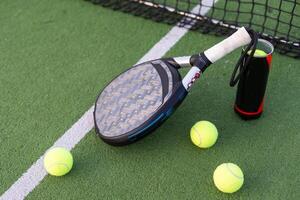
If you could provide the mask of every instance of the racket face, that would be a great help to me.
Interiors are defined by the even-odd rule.
[[[134,66],[118,76],[104,88],[104,90],[99,95],[95,104],[94,116],[96,131],[103,140],[108,143],[117,145],[128,144],[143,136],[150,131],[168,116],[166,112],[176,104],[178,98],[173,97],[181,83],[181,77],[177,69],[168,62],[161,60],[156,60]],[[181,87],[182,93],[184,92]]]

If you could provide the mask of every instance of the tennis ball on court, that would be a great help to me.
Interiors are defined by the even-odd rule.
[[[60,147],[56,147],[51,149],[45,154],[44,161],[44,167],[48,173],[54,176],[62,176],[68,173],[71,169],[73,165],[73,159],[72,155],[67,149]]]
[[[208,148],[214,145],[218,137],[218,133],[217,129],[214,124],[208,121],[199,121],[191,128],[190,132],[190,136],[193,143],[197,146],[201,148]]]
[[[256,49],[254,55],[252,56],[257,57],[266,57],[267,56],[267,52],[266,54],[263,50]],[[248,52],[249,56],[251,52],[251,51],[250,49]]]
[[[220,165],[215,169],[213,176],[214,183],[217,188],[221,191],[225,193],[233,193],[240,189],[242,187],[244,180],[244,176],[242,170],[236,164],[230,163],[224,163]]]

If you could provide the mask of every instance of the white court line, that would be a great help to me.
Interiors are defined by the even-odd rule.
[[[43,167],[43,160],[44,154],[12,185],[0,198],[0,200],[17,200],[24,199],[45,177],[47,173]],[[94,106],[92,106],[77,122],[58,139],[50,149],[57,146],[64,147],[70,150],[74,148],[84,137],[94,126],[93,118],[93,114]],[[188,29],[174,26],[167,34],[146,53],[138,62],[138,63],[159,58],[163,56],[188,32]],[[213,5],[213,2],[217,2],[217,0],[202,0],[202,5]],[[205,15],[210,9],[210,7],[202,7],[200,11],[200,15]],[[200,6],[198,5],[191,11],[195,13],[199,13]]]
[[[0,198],[2,200],[17,200],[24,199],[44,178],[47,174],[43,166],[43,159],[44,155],[43,155],[11,186]],[[66,149],[71,150],[94,126],[93,121],[93,105],[78,121],[57,140],[51,148],[58,146],[68,148]]]

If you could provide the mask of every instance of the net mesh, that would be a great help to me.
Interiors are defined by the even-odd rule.
[[[228,35],[235,31],[238,27],[244,26],[252,29],[259,33],[260,37],[269,40],[275,47],[278,52],[296,58],[300,58],[300,0],[201,0],[113,0],[90,0],[92,3],[129,13],[159,22],[161,22],[188,28],[192,30],[199,31],[203,33],[212,33],[218,35]]]

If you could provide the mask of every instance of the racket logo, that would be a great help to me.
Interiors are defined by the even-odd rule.
[[[188,84],[187,90],[190,90],[191,87],[195,82],[198,78],[200,78],[201,73],[199,72],[201,71],[197,72],[196,72],[194,76],[193,76],[191,80]]]

